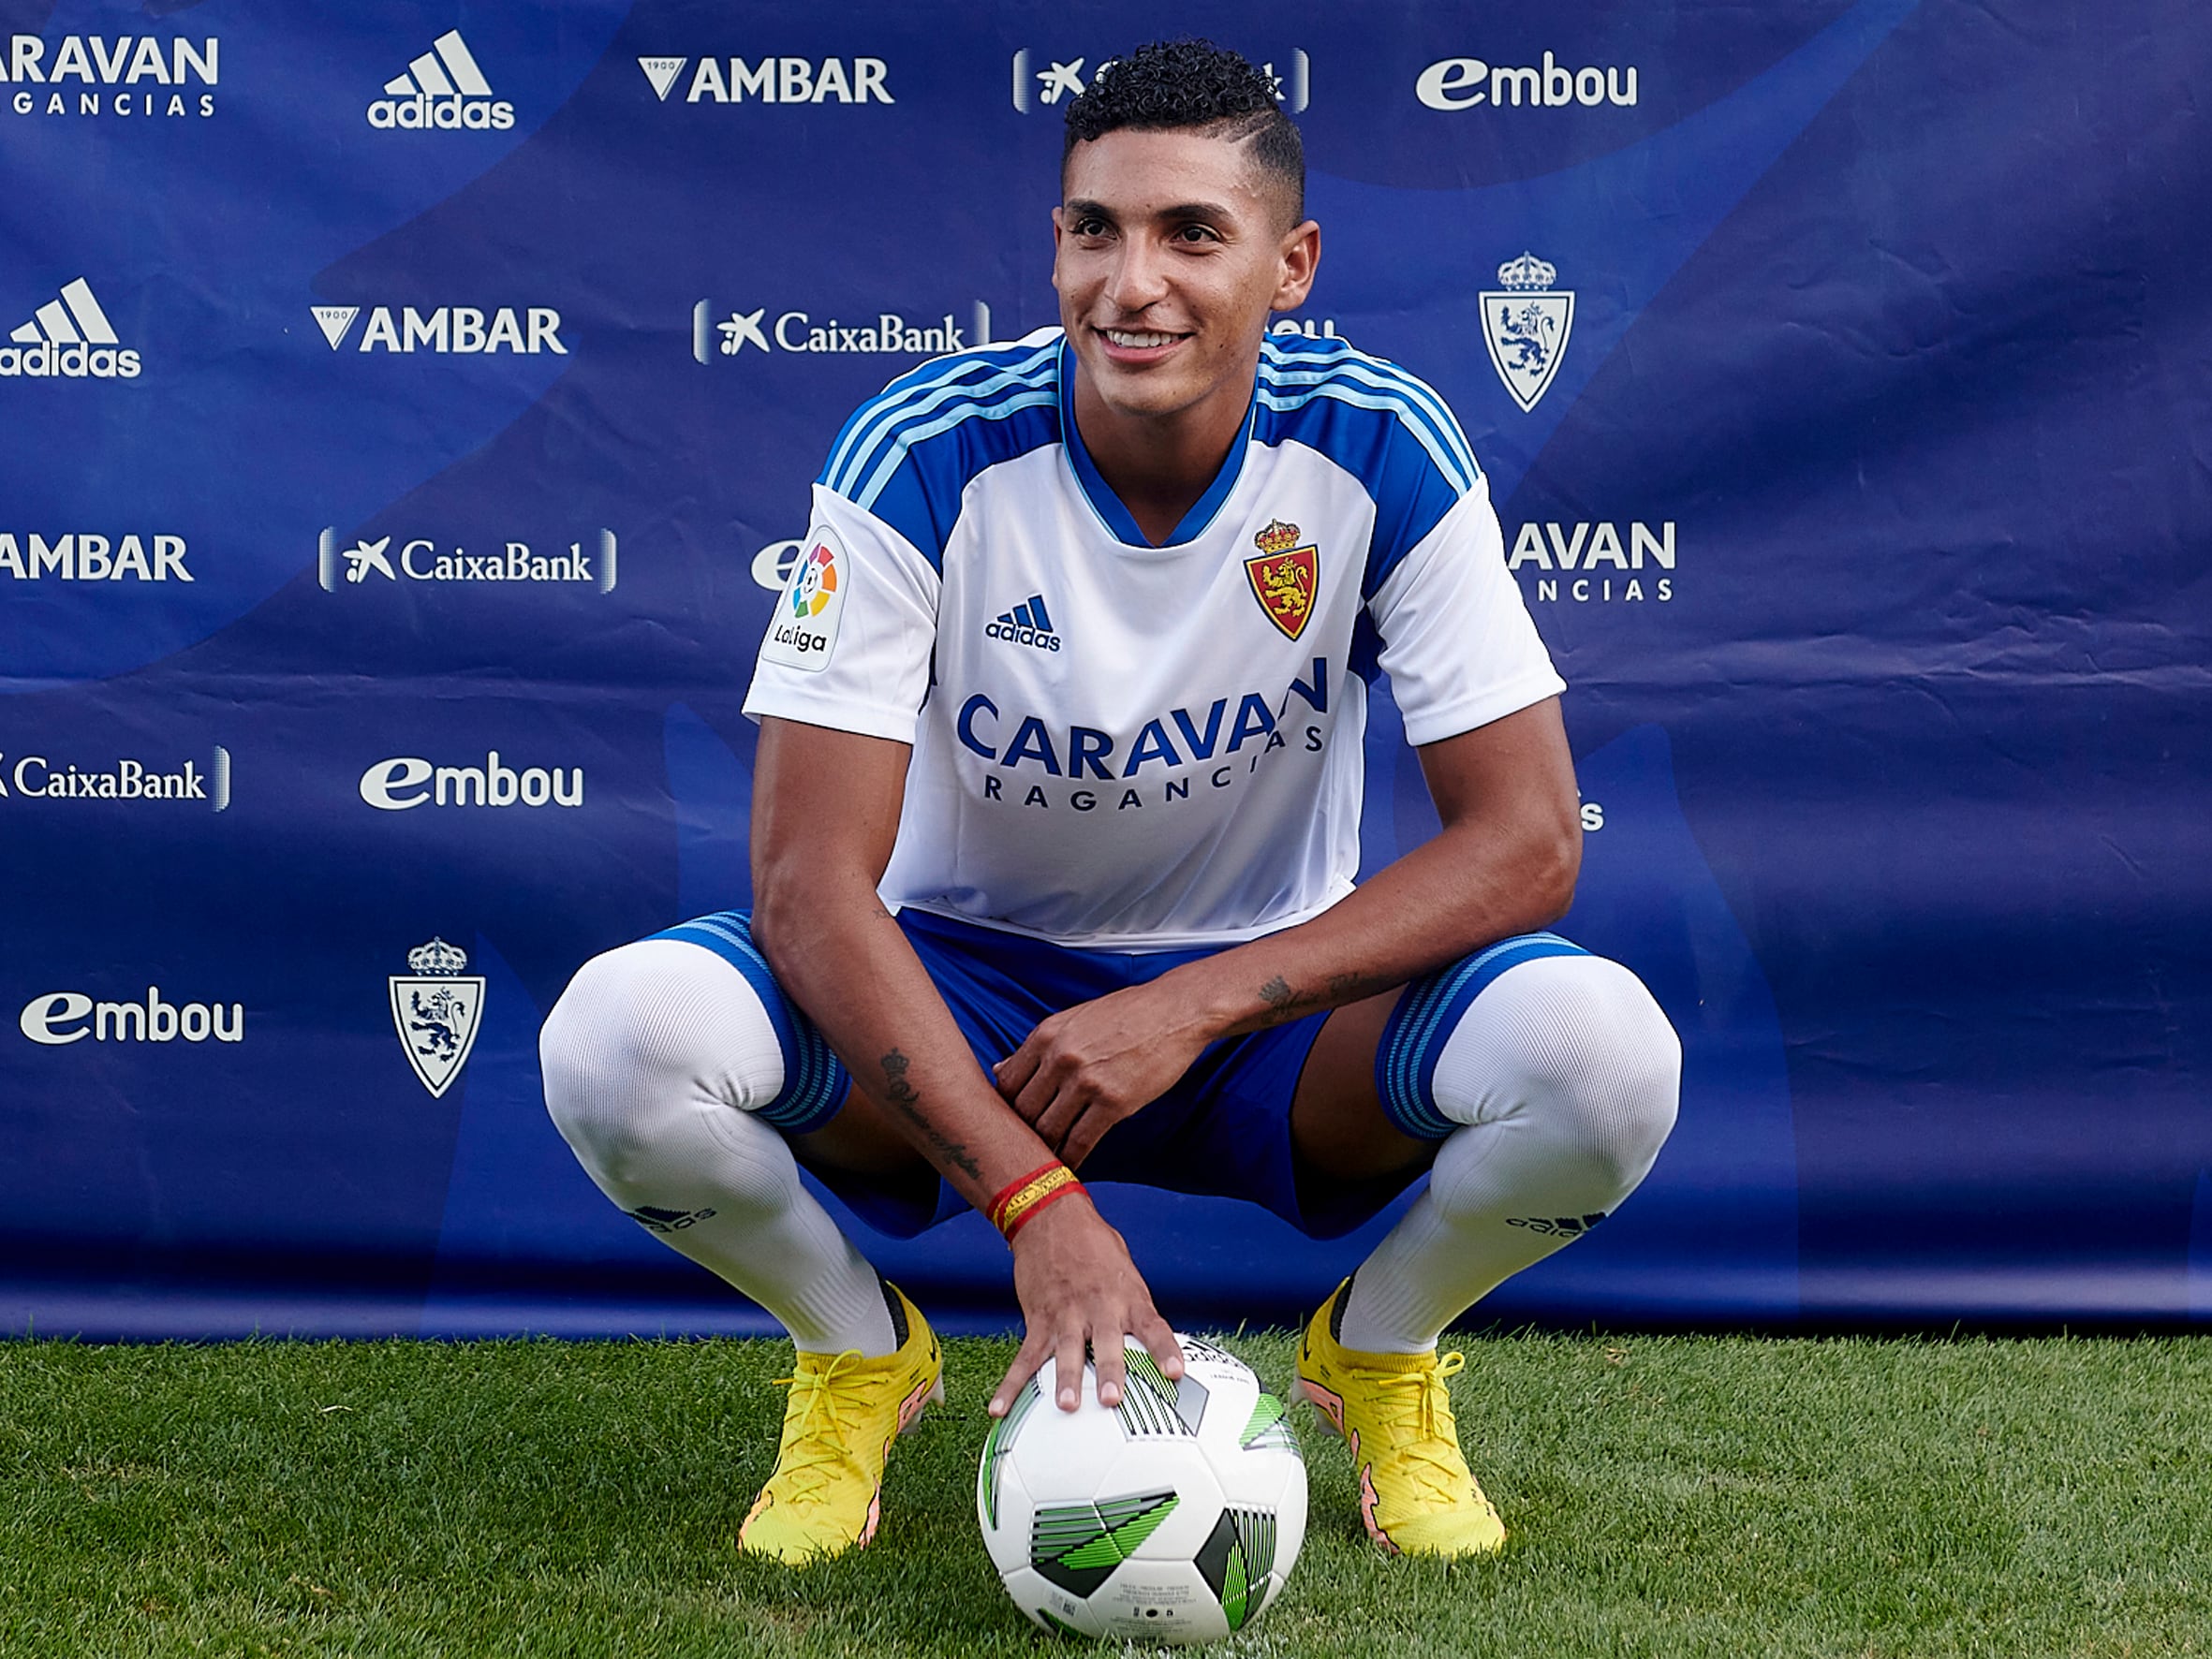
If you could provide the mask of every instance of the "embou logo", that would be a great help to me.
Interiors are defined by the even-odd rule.
[[[582,807],[584,796],[584,776],[581,767],[545,769],[533,767],[519,771],[505,765],[494,748],[482,766],[436,766],[422,757],[395,757],[373,763],[361,775],[357,788],[364,803],[382,811],[405,811],[421,806],[540,807],[550,804],[569,808]]]
[[[56,1047],[71,1045],[89,1037],[97,1042],[205,1042],[210,1038],[233,1044],[243,1040],[243,1004],[169,1003],[156,987],[149,987],[143,1003],[100,1001],[78,991],[55,991],[34,996],[19,1015],[19,1027],[33,1043]]]

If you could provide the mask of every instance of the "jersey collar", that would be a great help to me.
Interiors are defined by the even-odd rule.
[[[1098,471],[1084,444],[1076,423],[1073,398],[1075,361],[1071,345],[1063,337],[1058,366],[1060,415],[1064,446],[1076,477],[1089,505],[1111,534],[1128,547],[1159,551],[1138,526],[1130,513]],[[1227,500],[1239,478],[1253,431],[1257,402],[1256,389],[1239,432],[1212,483],[1172,531],[1163,548],[1181,547],[1203,534]]]

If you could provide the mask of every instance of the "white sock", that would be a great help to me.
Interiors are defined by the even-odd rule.
[[[881,1357],[897,1345],[881,1280],[800,1180],[798,1167],[781,1132],[751,1116],[784,1087],[785,1062],[772,1023],[746,977],[711,950],[679,940],[647,938],[586,962],[547,1019],[539,1042],[548,1110],[587,1172],[607,1196],[676,1251],[708,1268],[784,1323],[801,1350]]]
[[[1429,1351],[1445,1326],[1507,1278],[1569,1243],[1618,1206],[1648,1172],[1674,1120],[1680,1075],[1680,1041],[1648,992],[1628,969],[1599,956],[1541,957],[1510,968],[1474,998],[1438,1058],[1433,1102],[1442,1115],[1462,1125],[1440,1144],[1426,1191],[1356,1272],[1337,1339],[1352,1349],[1402,1355]]]

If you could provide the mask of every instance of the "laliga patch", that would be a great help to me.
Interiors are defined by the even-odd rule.
[[[828,526],[818,526],[809,533],[804,551],[778,601],[774,620],[760,653],[761,660],[809,671],[824,668],[834,645],[848,595],[852,564],[842,543]]]

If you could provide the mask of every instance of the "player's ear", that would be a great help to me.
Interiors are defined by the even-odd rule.
[[[1318,223],[1308,218],[1284,234],[1278,249],[1279,271],[1278,286],[1272,301],[1272,309],[1278,312],[1295,311],[1305,302],[1315,281],[1320,254],[1320,232]]]

